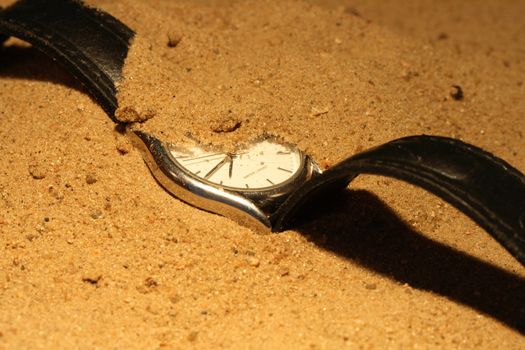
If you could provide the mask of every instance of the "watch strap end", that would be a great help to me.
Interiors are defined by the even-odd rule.
[[[77,78],[111,118],[117,123],[114,114],[118,106],[116,95],[117,89],[116,84],[121,80],[124,63],[134,32],[124,24],[108,14],[96,9],[84,5],[81,1],[73,0],[20,0],[0,11],[0,43],[11,35],[31,44],[48,56],[59,62]]]
[[[490,234],[518,260],[525,266],[525,175],[503,160],[477,147],[458,140],[444,137],[422,135],[398,139],[353,156],[343,161],[306,183],[287,199],[276,214],[275,230],[283,230],[301,212],[302,207],[317,194],[325,194],[330,187],[344,187],[360,174],[369,174],[386,176],[404,181],[420,187],[438,196],[462,211]]]

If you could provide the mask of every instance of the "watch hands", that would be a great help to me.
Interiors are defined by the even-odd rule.
[[[229,165],[229,170],[228,172],[230,180],[232,178],[233,170],[233,161],[235,157],[231,155],[229,157],[230,160]]]
[[[227,155],[228,156],[225,156],[223,160],[220,162],[207,173],[204,177],[206,179],[208,179],[214,174],[224,165],[228,162],[231,162],[231,157]]]
[[[291,170],[280,167],[276,168],[282,171],[288,172],[289,173],[293,173],[293,171]]]
[[[245,169],[245,165],[242,161],[246,155],[251,162],[259,162],[258,159],[264,154],[260,153],[253,154],[246,152],[230,153],[213,153],[195,156],[189,155],[182,155],[177,159],[185,166],[195,166],[204,163],[217,162],[215,166],[204,175],[203,178],[209,180],[217,173],[228,163],[228,178],[230,182],[234,177],[234,163],[237,158],[241,161],[240,168],[241,174],[238,174],[237,167],[235,165],[236,172],[236,176],[240,175],[244,179],[250,178],[257,174],[262,172],[273,164],[274,167],[279,170],[288,173],[293,173],[293,171],[286,168],[289,167],[277,167],[283,163],[277,159],[271,160],[265,159],[260,162],[260,167],[246,174],[242,169]],[[273,154],[277,156],[287,155],[291,152],[279,151]],[[265,181],[274,186],[274,182],[266,177]],[[198,175],[202,172],[200,170],[194,175]],[[243,171],[245,175],[243,176]]]
[[[190,161],[205,158],[215,156],[219,156],[224,155],[221,153],[216,153],[212,154],[208,154],[200,156],[190,158],[186,158],[183,156],[179,157],[180,158],[185,158],[183,161]]]
[[[183,161],[185,166],[199,164],[205,162],[209,162],[220,158],[225,155],[223,154],[210,154],[212,155],[208,155],[192,158],[182,159],[181,161],[182,163]]]
[[[223,153],[214,153],[212,154],[208,154],[200,156],[188,158],[188,156],[176,156],[176,157],[179,161],[184,163],[185,166],[203,163],[203,162],[207,162],[219,159],[226,155]],[[241,156],[247,153],[248,152],[238,152],[240,153],[232,154],[228,153],[227,156],[231,158],[232,160],[238,156]]]

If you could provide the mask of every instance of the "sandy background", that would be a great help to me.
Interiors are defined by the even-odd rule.
[[[0,348],[234,348],[524,348],[525,342],[525,269],[479,227],[442,201],[412,186],[380,177],[361,177],[333,203],[315,212],[294,231],[261,237],[227,219],[198,210],[171,197],[158,186],[137,154],[77,82],[53,62],[21,42],[11,40],[0,51],[0,251]],[[423,133],[453,136],[486,148],[525,172],[525,24],[521,18],[525,8],[523,1],[364,1],[124,1],[95,0],[89,2],[111,12],[139,33],[128,58],[119,95],[119,118],[147,120],[139,126],[177,142],[189,135],[217,147],[233,147],[267,132],[299,145],[325,167],[356,152],[399,136]],[[462,86],[463,100],[453,99],[454,85]]]

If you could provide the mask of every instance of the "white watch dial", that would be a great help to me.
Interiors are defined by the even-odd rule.
[[[220,186],[240,190],[258,190],[278,186],[291,179],[300,171],[303,165],[303,155],[296,148],[278,143],[272,140],[265,140],[236,153],[229,154],[225,153],[209,152],[196,147],[182,150],[174,147],[170,148],[171,154],[179,165],[188,172],[199,178]]]

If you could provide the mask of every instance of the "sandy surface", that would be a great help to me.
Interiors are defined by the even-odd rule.
[[[116,130],[113,123],[77,82],[53,62],[21,42],[10,40],[0,52],[0,250],[0,348],[209,348],[525,348],[525,269],[480,228],[441,200],[411,186],[381,177],[362,177],[331,204],[314,212],[295,230],[273,235],[256,235],[228,219],[198,210],[170,196],[157,185],[138,154]],[[233,147],[263,134],[274,134],[298,145],[326,167],[354,153],[396,137],[423,133],[453,136],[486,148],[525,172],[525,29],[521,16],[525,3],[517,1],[425,1],[184,1],[91,1],[129,24],[138,34],[125,67],[126,78],[120,86],[118,118],[146,121],[137,126],[179,143],[189,136],[216,147]],[[455,84],[463,89],[463,99],[453,99]]]

